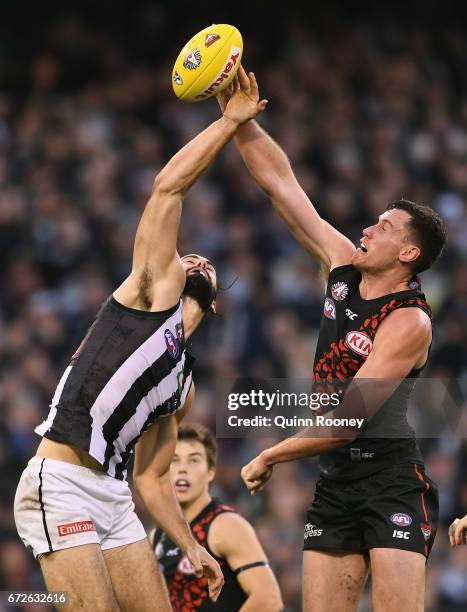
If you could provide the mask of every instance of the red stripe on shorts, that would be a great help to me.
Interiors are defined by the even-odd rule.
[[[430,487],[429,483],[425,482],[423,476],[419,471],[417,467],[417,464],[414,464],[415,471],[419,479],[424,483],[425,487],[425,489],[421,492],[420,497],[421,495],[421,501],[424,514],[425,521],[428,522],[428,515],[424,498],[426,493],[429,489]],[[425,556],[429,555],[428,554],[428,550],[426,542],[425,544]]]

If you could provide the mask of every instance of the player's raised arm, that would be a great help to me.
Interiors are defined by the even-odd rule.
[[[223,117],[213,123],[176,153],[156,177],[151,195],[144,211],[136,233],[133,257],[132,273],[125,283],[115,292],[115,297],[129,306],[137,305],[141,288],[147,291],[146,302],[152,302],[152,298],[158,284],[163,283],[158,289],[162,289],[166,303],[158,305],[162,308],[167,308],[175,303],[186,280],[176,249],[181,213],[182,199],[193,184],[207,169],[223,147],[230,140],[241,125],[254,117],[265,108],[267,101],[259,99],[257,87],[253,90],[249,82],[237,90],[226,105]],[[177,282],[166,283],[168,277]]]
[[[281,148],[256,122],[250,122],[237,131],[235,141],[241,155],[251,174],[263,191],[270,197],[275,209],[286,223],[294,236],[306,250],[319,260],[325,273],[339,265],[349,263],[356,249],[347,238],[321,218],[296,179],[287,156]],[[253,73],[246,74],[242,66],[240,66],[237,79],[228,89],[217,96],[221,109],[225,108],[230,96],[234,94],[237,87],[245,87],[247,81],[251,81],[253,88],[257,86]]]

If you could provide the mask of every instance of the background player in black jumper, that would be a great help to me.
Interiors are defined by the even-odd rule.
[[[35,430],[44,438],[23,474],[15,498],[15,518],[18,531],[25,544],[38,556],[48,589],[67,591],[70,597],[70,609],[162,611],[171,609],[160,572],[142,526],[134,513],[130,490],[125,479],[127,461],[136,443],[134,483],[146,505],[156,520],[187,555],[199,575],[207,575],[211,596],[216,599],[223,581],[219,565],[194,538],[179,508],[169,475],[169,469],[176,441],[177,426],[175,412],[187,401],[191,383],[190,361],[185,353],[185,341],[213,305],[216,285],[215,270],[206,259],[193,254],[180,260],[176,247],[183,197],[241,125],[265,109],[266,101],[259,102],[256,82],[253,77],[246,87],[232,98],[222,118],[211,125],[179,151],[157,176],[152,194],[142,216],[136,235],[131,274],[103,305],[96,320],[59,382],[47,420]]]
[[[407,380],[393,393],[380,397],[382,406],[368,424],[368,432],[382,433],[381,427],[391,428],[401,436],[390,439],[338,438],[290,438],[264,451],[242,469],[242,477],[252,494],[261,489],[269,478],[276,463],[319,455],[322,475],[318,483],[314,502],[308,513],[304,536],[303,589],[303,608],[308,611],[354,611],[367,576],[369,556],[372,570],[372,594],[374,611],[422,611],[424,599],[425,563],[435,536],[438,508],[436,488],[424,472],[422,459],[406,417],[406,403],[413,383]],[[299,242],[317,259],[328,282],[324,309],[314,366],[314,377],[320,379],[413,379],[425,365],[432,337],[430,311],[415,276],[436,262],[447,237],[441,219],[429,208],[401,200],[390,205],[373,226],[366,228],[357,249],[348,239],[320,217],[299,184],[283,151],[254,121],[237,132],[235,142],[251,173]],[[244,71],[239,71],[239,80],[218,98],[223,109],[230,94],[248,79]]]
[[[171,479],[184,515],[190,526],[194,536],[218,561],[224,575],[224,585],[218,600],[214,604],[208,597],[206,579],[197,577],[191,564],[183,553],[160,528],[150,533],[150,539],[163,570],[168,586],[172,607],[175,612],[183,612],[189,604],[191,610],[203,612],[211,611],[226,612],[248,611],[277,612],[283,609],[278,585],[268,564],[263,550],[251,525],[231,508],[211,497],[209,487],[214,478],[217,461],[217,443],[211,431],[202,425],[186,423],[179,427],[177,444],[170,471]]]

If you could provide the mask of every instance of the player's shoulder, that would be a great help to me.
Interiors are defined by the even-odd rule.
[[[409,342],[416,338],[420,340],[431,338],[432,332],[432,323],[430,317],[426,311],[419,307],[407,307],[394,310],[383,320],[375,336],[389,335],[404,338]]]
[[[230,507],[225,506],[223,511],[218,513],[213,520],[210,527],[210,531],[209,535],[210,543],[220,543],[226,540],[234,541],[238,538],[248,537],[255,534],[254,529],[247,519]]]

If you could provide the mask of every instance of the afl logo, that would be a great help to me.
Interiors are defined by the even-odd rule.
[[[332,285],[331,290],[332,297],[336,300],[340,301],[344,300],[347,295],[348,295],[349,291],[348,285],[344,282],[337,282]]]
[[[328,298],[326,298],[324,305],[324,315],[328,318],[334,320],[336,319],[336,310],[335,305],[332,299]]]
[[[170,330],[166,329],[164,332],[165,339],[167,350],[173,359],[177,358],[179,354],[179,345],[176,339]]]
[[[182,574],[187,575],[193,575],[195,574],[195,570],[193,566],[189,560],[186,556],[183,556],[178,565],[177,570],[181,572]]]
[[[354,352],[365,357],[369,355],[369,354],[372,349],[372,341],[366,333],[358,331],[352,331],[348,332],[345,338],[345,344]]]
[[[412,518],[410,515],[403,513],[395,513],[390,516],[390,520],[393,524],[406,527],[410,525],[412,522]]]

